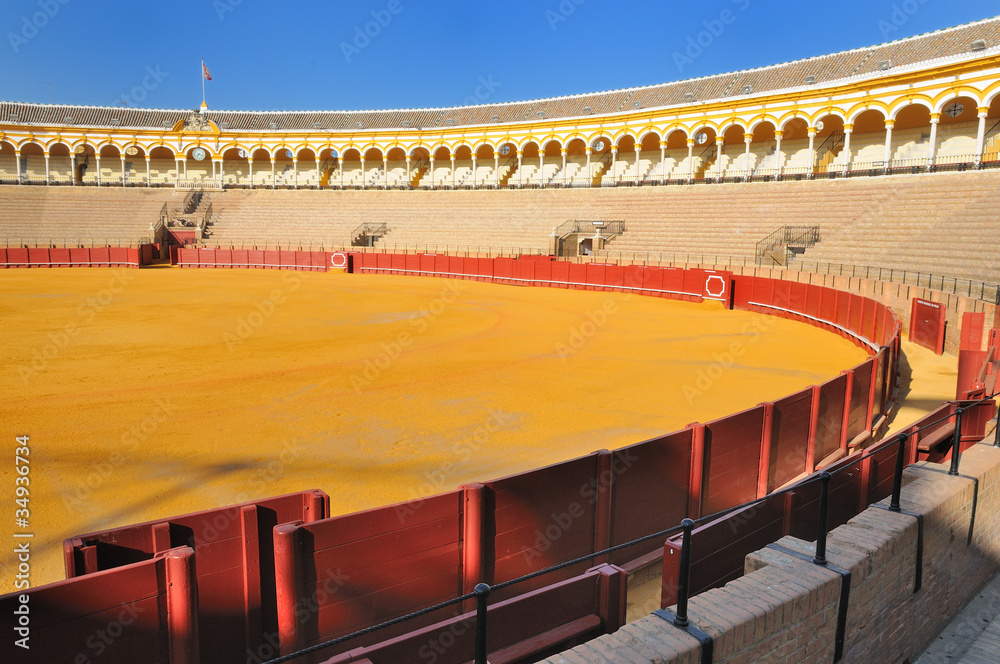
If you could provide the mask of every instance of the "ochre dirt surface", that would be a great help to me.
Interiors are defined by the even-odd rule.
[[[394,276],[240,270],[31,269],[0,271],[0,296],[3,445],[9,452],[0,470],[0,541],[10,544],[13,532],[32,531],[31,585],[63,579],[62,540],[73,535],[311,488],[328,492],[335,515],[450,490],[465,482],[487,480],[609,448],[613,449],[772,400],[833,377],[864,359],[865,352],[840,337],[791,320],[726,310],[718,303],[695,304],[617,293],[505,286],[466,281]],[[30,516],[28,529],[16,527],[14,447],[16,435],[30,435]],[[17,561],[6,544],[0,563],[0,592],[12,590]]]

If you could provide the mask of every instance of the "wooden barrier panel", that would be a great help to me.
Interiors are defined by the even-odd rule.
[[[625,599],[626,575],[624,571],[609,565],[600,565],[578,576],[508,600],[490,603],[487,612],[487,648],[489,660],[498,663],[535,661],[548,655],[615,631],[625,623],[626,605]],[[475,645],[476,612],[468,612],[420,629],[412,630],[395,638],[385,639],[366,647],[358,647],[355,640],[318,652],[324,658],[337,651],[344,653],[323,660],[324,664],[344,664],[351,662],[374,664],[395,664],[427,661],[436,664],[464,664],[470,661]],[[289,661],[301,664],[320,660],[313,658],[296,658]],[[382,636],[381,630],[372,636]]]
[[[690,596],[721,585],[743,575],[746,555],[782,537],[785,533],[785,496],[773,496],[754,506],[747,507],[701,525],[693,530],[691,542]],[[663,570],[661,586],[661,608],[666,608],[676,603],[677,597],[682,536],[678,534],[667,540],[663,547]]]
[[[820,385],[820,394],[817,411],[817,424],[815,430],[815,460],[818,466],[824,460],[840,452],[846,453],[845,407],[846,403],[846,391],[849,378],[847,374],[843,374]]]
[[[753,470],[759,467],[761,455],[761,442],[764,432],[764,406],[759,406],[705,424],[703,485],[699,514],[710,514],[757,498],[758,474]]]
[[[646,535],[674,527],[684,518],[693,513],[688,505],[692,458],[693,430],[689,428],[678,432],[623,448],[614,452],[607,467],[602,468],[592,492],[589,486],[587,492],[595,502],[604,493],[610,493],[610,541],[597,549],[618,545]],[[651,552],[661,550],[662,541],[651,540],[645,543],[615,552],[610,559],[613,563],[627,567],[629,563]]]
[[[492,513],[491,531],[495,533],[493,548],[493,581],[499,583],[593,552],[596,533],[597,501],[587,495],[599,475],[599,455],[593,454],[524,473],[483,483],[491,493]],[[501,592],[500,596],[511,596],[504,593],[523,592],[579,573],[588,565],[581,564],[538,578]]]
[[[938,355],[942,355],[944,351],[946,312],[944,305],[919,298],[913,298],[911,306],[909,337],[910,341],[933,351]]]
[[[204,636],[201,652],[203,661],[240,663],[246,661],[245,653],[260,648],[264,635],[277,633],[272,532],[273,526],[291,521],[323,519],[329,511],[329,498],[325,493],[314,490],[201,512],[74,537],[64,543],[67,578],[87,576],[149,559],[176,546],[186,545],[192,548],[196,561],[197,576],[195,580],[201,608],[199,628]]]
[[[806,465],[809,452],[812,405],[812,390],[808,389],[774,402],[770,431],[771,438],[768,446],[769,460],[767,467],[767,494],[808,471]]]
[[[280,525],[275,528],[274,541],[279,635],[283,655],[461,595],[463,587],[462,558],[463,491],[456,491],[417,501],[311,522]],[[396,630],[380,634],[380,639],[438,621],[455,612],[445,611],[427,615]]]
[[[55,664],[98,661],[110,664],[131,664],[135,662],[195,664],[199,661],[199,612],[198,595],[193,583],[195,554],[188,546],[165,550],[152,559],[92,574],[0,596],[0,627],[5,639],[3,651],[11,655],[16,652],[15,639],[24,638],[26,660],[36,664]],[[29,627],[23,628],[21,618],[24,614]],[[220,661],[210,657],[206,662]]]
[[[856,439],[869,431],[870,423],[867,419],[872,373],[872,358],[854,368],[851,373],[851,384],[849,413],[847,425],[847,438],[849,442]]]

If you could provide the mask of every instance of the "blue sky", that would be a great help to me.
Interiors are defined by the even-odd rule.
[[[201,102],[200,57],[204,57],[214,79],[206,85],[210,108],[236,110],[329,110],[453,106],[478,100],[491,103],[589,92],[658,83],[771,64],[884,42],[1000,14],[996,0],[871,0],[824,3],[747,0],[709,0],[697,3],[611,0],[368,0],[323,2],[243,0],[183,0],[170,2],[61,0],[5,0],[0,7],[0,100],[131,106],[154,108],[193,108]]]

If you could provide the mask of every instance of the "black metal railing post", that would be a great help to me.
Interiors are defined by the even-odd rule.
[[[691,555],[691,535],[695,524],[693,520],[686,518],[682,522],[683,533],[678,580],[677,608],[674,621],[677,626],[686,627],[689,623],[687,612],[689,593],[689,582]]]
[[[816,553],[813,562],[818,565],[827,565],[826,553],[827,535],[829,508],[829,487],[832,476],[829,472],[823,472],[820,477],[822,482],[819,510],[818,528],[816,548]]]
[[[952,452],[950,469],[948,474],[956,477],[959,473],[960,452],[961,434],[961,429],[963,409],[959,407],[955,412],[955,429],[952,444]]]
[[[994,447],[1000,448],[1000,410],[999,408],[996,417],[995,434],[995,438]]]
[[[487,600],[491,592],[491,587],[483,582],[475,586],[474,591],[477,601],[477,614],[475,644],[475,664],[487,664]]]
[[[901,508],[900,504],[902,477],[905,463],[904,464],[905,447],[908,437],[907,433],[901,433],[898,437],[898,443],[892,495],[889,510],[896,512],[900,512]]]

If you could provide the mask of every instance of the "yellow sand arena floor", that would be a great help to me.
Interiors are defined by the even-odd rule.
[[[167,267],[142,270],[70,269],[0,271],[0,297],[3,437],[10,451],[16,435],[31,435],[30,531],[34,533],[31,585],[63,579],[61,540],[76,534],[315,487],[329,492],[335,514],[449,490],[467,481],[490,479],[606,448],[612,449],[774,399],[829,378],[863,360],[865,353],[845,340],[797,322],[726,310],[716,303],[691,304],[623,294],[501,286],[474,282],[406,277],[264,271],[188,270]],[[0,515],[0,542],[12,542],[15,472],[12,453],[0,470],[6,515]],[[0,591],[12,590],[16,561],[5,544],[0,571]]]

